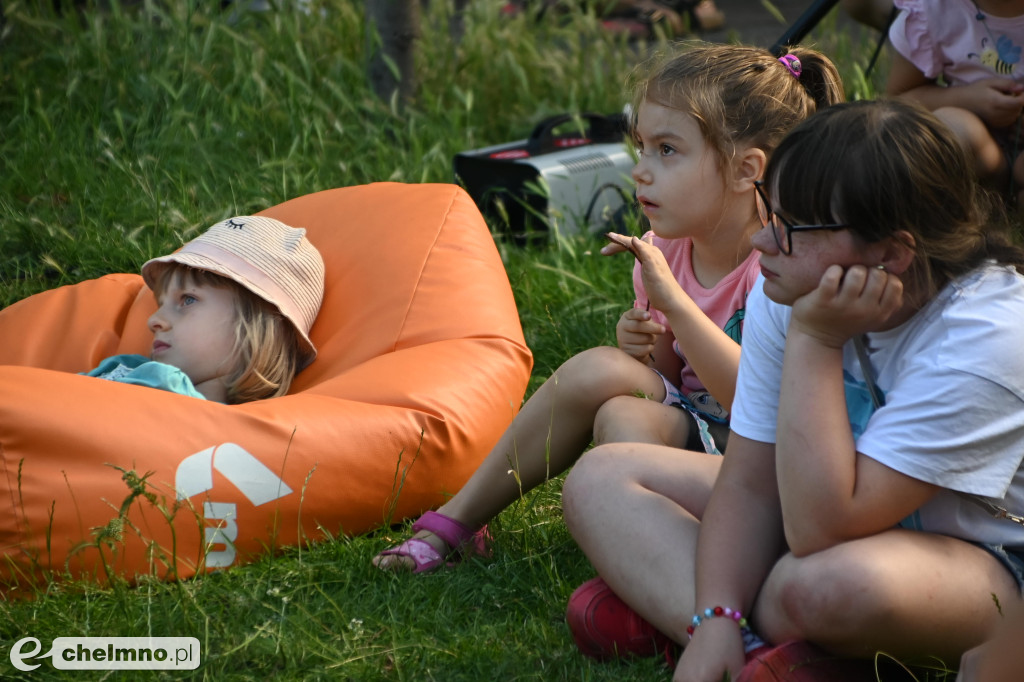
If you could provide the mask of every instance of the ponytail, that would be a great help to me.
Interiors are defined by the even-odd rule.
[[[843,100],[844,95],[838,70],[826,56],[808,48],[794,48],[786,53],[799,60],[799,73],[764,48],[736,45],[696,43],[685,46],[685,51],[667,58],[659,56],[647,64],[648,74],[640,78],[635,86],[634,113],[647,101],[681,111],[695,117],[706,141],[722,160],[731,160],[740,146],[755,146],[769,155],[792,127],[820,109]]]
[[[795,56],[801,64],[801,72],[798,80],[815,104],[817,109],[821,109],[844,100],[844,94],[839,73],[834,64],[820,52],[797,46],[786,51],[779,59],[783,60],[787,56]]]

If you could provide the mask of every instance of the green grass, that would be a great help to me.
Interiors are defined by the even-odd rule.
[[[451,182],[454,153],[525,137],[540,118],[567,111],[618,112],[624,103],[623,85],[641,50],[602,35],[593,16],[576,12],[557,21],[498,20],[496,0],[472,3],[464,40],[457,48],[446,39],[444,2],[434,2],[425,20],[419,63],[420,92],[408,108],[375,99],[365,83],[366,39],[360,2],[313,2],[323,15],[285,11],[243,15],[234,23],[212,8],[217,2],[172,2],[167,12],[152,4],[58,16],[37,9],[45,3],[5,1],[8,22],[0,37],[0,307],[45,289],[117,271],[135,271],[145,259],[167,252],[220,218],[259,210],[314,190],[378,181]],[[203,664],[194,679],[478,680],[482,679],[665,680],[669,674],[657,660],[598,665],[576,653],[563,619],[566,598],[594,572],[564,527],[558,479],[509,508],[494,521],[494,554],[430,576],[390,575],[370,567],[372,555],[405,535],[403,528],[289,551],[240,568],[179,583],[105,587],[59,582],[37,589],[30,600],[0,601],[0,642],[31,635],[46,643],[59,636],[195,636],[202,645]],[[594,238],[563,239],[548,247],[518,248],[497,237],[536,363],[531,392],[568,356],[594,345],[613,342],[614,321],[632,299],[629,259],[600,257]],[[872,96],[879,83],[858,73],[873,48],[867,34],[847,35],[830,18],[813,34],[840,65],[854,97]],[[26,679],[173,679],[164,673],[86,674],[51,670],[23,674]],[[0,655],[0,677],[15,676],[6,655]]]

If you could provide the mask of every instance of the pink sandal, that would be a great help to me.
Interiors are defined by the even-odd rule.
[[[434,534],[446,543],[449,549],[445,557],[424,540],[414,537],[393,548],[379,552],[378,557],[393,555],[411,558],[415,565],[413,573],[431,572],[446,562],[446,556],[457,555],[461,557],[471,554],[482,556],[489,556],[487,542],[490,538],[486,525],[475,532],[463,523],[438,512],[426,511],[412,526],[413,532],[426,531]],[[447,563],[448,567],[454,565],[455,561]]]

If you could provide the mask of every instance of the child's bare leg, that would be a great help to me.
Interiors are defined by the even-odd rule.
[[[938,656],[953,667],[963,652],[987,638],[1000,619],[993,595],[1005,604],[1017,599],[1017,584],[1007,569],[987,551],[959,539],[922,532],[892,530],[798,558],[789,553],[776,564],[761,590],[753,613],[756,631],[773,644],[795,639],[809,640],[838,654],[864,657],[882,651],[905,660]]]
[[[1017,193],[1017,198],[1018,202],[1017,206],[1018,214],[1024,216],[1024,153],[1020,153],[1015,159],[1012,170],[1014,183],[1013,188]]]
[[[488,456],[460,492],[442,507],[441,511],[474,527],[482,525],[530,489],[569,468],[590,444],[596,413],[608,400],[637,391],[656,395],[665,392],[661,378],[649,368],[616,348],[602,347],[583,351],[566,362],[533,395]],[[510,468],[516,470],[518,479],[509,473]]]
[[[527,491],[569,468],[590,444],[598,408],[612,398],[641,391],[660,400],[664,393],[664,383],[657,373],[617,348],[600,347],[585,351],[569,359],[529,399],[495,446],[459,492],[440,508],[439,512],[472,528],[480,527]],[[412,559],[403,556],[385,555],[376,557],[374,563],[381,567],[401,565],[412,567]],[[448,549],[444,541],[426,530],[414,536],[427,542],[443,555]]]
[[[693,420],[689,413],[681,409],[643,398],[632,396],[619,396],[608,401],[598,410],[594,427],[594,445],[629,442],[657,444],[682,448],[686,444]]]
[[[978,178],[984,185],[1000,189],[1000,184],[1008,178],[1008,165],[1002,150],[994,139],[982,120],[976,115],[964,109],[953,107],[945,107],[935,110],[934,115],[951,128],[963,145],[970,158],[974,159]]]
[[[1024,666],[1024,650],[1020,646],[1020,633],[1024,631],[1024,602],[1018,599],[1008,603],[1002,602],[1002,615],[994,636],[964,654],[961,658],[957,682],[1018,682]]]
[[[645,444],[618,443],[595,447],[583,457],[570,473],[563,488],[563,512],[570,531],[601,576],[618,596],[657,628],[679,642],[685,642],[685,628],[694,610],[694,563],[699,524],[723,457]]]

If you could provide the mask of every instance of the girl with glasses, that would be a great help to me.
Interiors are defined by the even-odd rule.
[[[971,164],[951,130],[922,108],[897,101],[843,103],[815,115],[788,135],[767,164],[760,213],[764,226],[752,240],[761,257],[762,283],[750,296],[728,450],[709,501],[699,521],[680,499],[693,477],[671,449],[648,445],[606,446],[585,456],[566,480],[562,499],[570,529],[604,576],[636,587],[633,608],[668,637],[686,646],[674,679],[689,682],[774,679],[770,670],[801,668],[801,680],[874,680],[872,657],[879,650],[914,664],[940,658],[953,668],[963,652],[981,642],[1000,620],[999,608],[1019,602],[1024,573],[1024,503],[1024,254],[988,216],[991,203],[972,180]],[[748,652],[757,635],[773,645]],[[688,539],[699,526],[696,554]],[[623,465],[602,467],[615,454]],[[835,657],[865,658],[861,665]]]
[[[481,527],[525,492],[567,469],[594,442],[638,441],[699,449],[694,458],[695,476],[709,489],[721,457],[708,455],[722,447],[735,383],[745,300],[759,273],[749,239],[761,226],[754,203],[754,182],[760,179],[769,154],[793,124],[843,97],[835,66],[818,52],[798,48],[780,60],[761,48],[726,45],[700,45],[660,62],[637,86],[633,131],[639,157],[633,173],[638,201],[652,228],[644,239],[632,238],[605,248],[606,254],[629,249],[639,260],[634,276],[637,304],[622,315],[616,329],[618,347],[597,347],[570,358],[535,392],[465,486],[437,511],[426,512],[413,526],[415,537],[376,556],[373,563],[384,569],[434,570],[460,551],[482,549]]]

